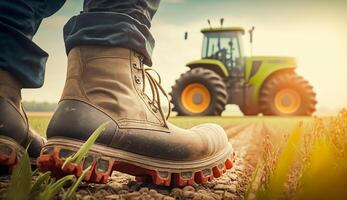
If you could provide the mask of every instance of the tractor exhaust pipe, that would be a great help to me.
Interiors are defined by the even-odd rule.
[[[224,18],[221,18],[220,20],[221,28],[223,28],[224,20]]]
[[[207,21],[210,28],[211,30],[212,28],[211,23],[209,18]]]
[[[252,28],[248,31],[250,35],[250,56],[254,55],[253,54],[253,33],[255,29],[255,28],[253,25]]]

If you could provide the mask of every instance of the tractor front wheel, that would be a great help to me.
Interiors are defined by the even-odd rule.
[[[306,80],[299,76],[294,73],[280,73],[274,75],[267,80],[264,84],[261,90],[260,97],[260,104],[261,110],[264,115],[294,116],[310,116],[315,110],[316,101],[315,98],[316,94],[314,93],[313,89]]]
[[[175,85],[172,88],[171,97],[171,101],[174,106],[173,110],[177,111],[178,115],[221,115],[225,108],[227,101],[227,97],[226,86],[222,78],[218,74],[213,71],[207,69],[201,68],[195,68],[181,75],[181,77],[177,80]]]

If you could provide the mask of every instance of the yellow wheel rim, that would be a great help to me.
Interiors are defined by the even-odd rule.
[[[290,114],[294,113],[300,108],[301,104],[301,99],[300,95],[296,90],[290,89],[281,89],[275,96],[275,106],[278,111],[284,114]]]
[[[209,91],[204,85],[197,83],[192,83],[194,84],[190,84],[186,87],[184,89],[181,96],[181,101],[185,109],[192,113],[201,113],[205,111],[209,106],[211,102],[211,96]]]

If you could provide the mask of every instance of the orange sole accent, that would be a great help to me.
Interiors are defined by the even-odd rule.
[[[11,173],[13,168],[17,163],[18,159],[17,158],[17,152],[16,148],[10,145],[11,144],[0,143],[0,164],[1,168],[0,173],[3,174]]]
[[[62,170],[62,166],[65,158],[74,153],[71,149],[58,146],[51,146],[43,149],[40,156],[37,160],[37,165],[40,171],[51,171],[54,176],[58,178],[62,177],[66,175],[72,174],[78,177],[81,175],[83,170],[91,166],[91,169],[84,179],[85,181],[93,183],[107,183],[110,176],[113,170],[129,174],[135,176],[137,181],[143,182],[146,181],[150,181],[156,185],[167,186],[176,186],[181,187],[189,185],[205,183],[219,177],[229,169],[233,167],[232,155],[214,167],[201,170],[193,171],[186,170],[179,173],[175,173],[167,171],[158,171],[144,168],[130,163],[122,162],[116,160],[108,157],[97,157],[90,154],[79,164],[69,163]]]

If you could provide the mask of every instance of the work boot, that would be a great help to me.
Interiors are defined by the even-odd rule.
[[[0,165],[2,169],[7,168],[11,169],[17,162],[28,146],[28,153],[31,159],[32,164],[36,164],[36,159],[40,154],[41,149],[45,143],[45,139],[40,136],[33,131],[29,127],[28,121],[26,116],[21,105],[21,84],[7,72],[0,69]]]
[[[60,103],[49,125],[47,132],[48,141],[41,153],[38,163],[40,169],[53,171],[56,175],[74,174],[80,176],[83,170],[91,166],[91,170],[84,179],[89,182],[106,183],[112,171],[115,170],[136,176],[138,180],[150,179],[157,185],[168,185],[182,186],[206,182],[220,176],[228,169],[232,167],[233,151],[224,131],[220,126],[212,124],[199,125],[188,130],[179,128],[169,123],[160,105],[160,94],[163,90],[158,79],[148,69],[144,69],[141,56],[131,50],[123,48],[92,46],[84,46],[72,49],[68,56],[68,68],[67,79]],[[92,149],[81,164],[70,163],[62,169],[63,160],[76,152],[89,137],[93,131],[106,122],[110,122],[104,132],[100,135]],[[151,97],[145,94],[146,87],[153,91]]]

